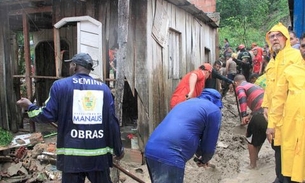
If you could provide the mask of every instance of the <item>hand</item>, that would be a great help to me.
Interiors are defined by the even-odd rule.
[[[249,115],[242,118],[242,125],[245,125],[249,123],[251,115]]]
[[[191,97],[192,99],[192,92],[188,93],[186,96],[186,100],[190,99]]]
[[[198,167],[208,168],[209,166],[209,162],[205,163],[201,163],[197,162],[196,163]]]
[[[124,156],[125,154],[124,150],[120,156],[115,156],[114,159],[118,161],[122,159]]]
[[[29,99],[25,98],[22,98],[16,102],[17,105],[26,110],[28,109],[28,108],[32,103]]]
[[[195,161],[197,166],[200,167],[204,167],[205,168],[209,167],[209,162],[203,163],[201,159],[201,156],[197,157],[196,156],[193,160]]]
[[[273,138],[274,140],[275,134],[275,129],[273,128],[267,128],[266,132],[267,138],[270,144],[271,143],[272,143]]]

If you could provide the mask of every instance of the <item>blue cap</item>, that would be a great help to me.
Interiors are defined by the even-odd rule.
[[[221,95],[217,90],[210,88],[205,88],[202,92],[200,96],[197,97],[201,99],[206,99],[210,101],[220,108],[224,107],[223,106],[222,103],[222,99]]]
[[[74,63],[83,67],[89,70],[94,70],[93,67],[93,61],[91,57],[88,53],[77,53],[79,54],[75,54],[72,58],[73,59],[67,60],[64,61],[67,62],[74,62]]]

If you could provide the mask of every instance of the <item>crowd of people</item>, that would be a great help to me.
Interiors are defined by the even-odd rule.
[[[145,157],[150,176],[153,183],[183,183],[185,163],[195,156],[196,163],[200,167],[210,166],[209,162],[215,153],[221,122],[222,97],[228,91],[235,92],[238,102],[241,121],[241,125],[247,125],[246,139],[248,143],[248,147],[250,164],[249,168],[256,168],[256,163],[261,146],[267,138],[275,152],[275,183],[286,183],[303,182],[305,178],[305,108],[302,106],[305,102],[305,33],[299,40],[294,32],[290,32],[283,24],[277,23],[266,34],[266,45],[263,49],[255,43],[251,43],[251,49],[247,49],[244,44],[240,44],[236,51],[230,47],[229,40],[225,39],[224,51],[222,60],[215,61],[213,65],[205,62],[195,70],[186,74],[179,83],[170,100],[171,110],[150,136],[145,148]],[[88,76],[93,68],[93,61],[89,54],[83,53],[78,53],[69,61],[70,65],[69,71],[71,76],[54,82],[50,90],[50,95],[44,107],[37,106],[24,97],[18,100],[16,104],[28,111],[29,117],[38,122],[43,121],[57,121],[58,125],[57,152],[57,168],[62,171],[62,182],[84,182],[86,177],[92,182],[111,182],[109,174],[113,161],[113,153],[115,159],[120,160],[124,155],[124,149],[122,145],[118,120],[115,116],[113,97],[107,85]],[[250,114],[246,113],[248,108],[252,110]],[[218,80],[222,80],[223,84],[219,84]]]
[[[156,183],[171,182],[176,183],[183,182],[185,163],[194,156],[199,167],[209,166],[209,160],[213,157],[221,123],[221,97],[229,90],[235,93],[238,102],[241,121],[241,125],[247,125],[247,131],[245,137],[248,143],[248,148],[250,164],[249,169],[257,168],[256,162],[262,145],[267,138],[274,150],[275,164],[275,178],[274,183],[302,183],[305,179],[305,109],[302,105],[305,98],[305,54],[305,33],[299,40],[294,32],[290,31],[283,24],[277,23],[265,35],[266,46],[262,47],[253,42],[248,50],[244,44],[239,45],[236,50],[232,49],[228,39],[224,40],[224,48],[223,57],[212,65],[205,63],[196,70],[189,72],[181,81],[172,95],[171,104],[171,110],[151,135],[146,145],[145,154],[148,168],[152,182]],[[221,86],[217,85],[217,79],[222,80]],[[251,111],[249,115],[247,108]]]

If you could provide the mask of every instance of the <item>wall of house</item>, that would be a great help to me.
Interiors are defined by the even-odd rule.
[[[126,42],[119,43],[119,45],[126,45],[126,56],[120,60],[124,70],[124,75],[133,93],[137,93],[138,121],[139,132],[141,136],[141,141],[145,143],[149,135],[162,120],[169,111],[169,102],[172,93],[182,77],[188,72],[198,67],[205,62],[213,62],[215,59],[215,46],[216,29],[209,26],[182,9],[164,0],[129,0],[129,14],[121,15],[118,11],[118,1],[106,0],[93,0],[84,2],[71,0],[53,1],[53,25],[65,17],[88,15],[103,23],[103,44],[104,50],[102,63],[108,66],[108,50],[117,45],[118,36],[122,33],[126,33],[127,38]],[[60,30],[61,39],[66,41],[69,45],[69,57],[76,53],[76,40],[75,31],[73,25],[68,25]],[[53,30],[51,29],[34,33],[34,44],[38,44],[43,40],[53,40]],[[118,18],[128,16],[128,30],[125,32],[118,32]],[[118,105],[116,110],[121,110]]]
[[[149,135],[154,129],[163,119],[170,110],[169,103],[172,93],[183,76],[190,71],[195,69],[205,62],[214,62],[216,58],[215,52],[216,44],[216,36],[217,32],[216,28],[212,28],[178,7],[166,1],[160,0],[148,0],[146,1],[131,1],[131,12],[129,26],[128,39],[130,43],[127,42],[128,46],[126,65],[128,71],[134,70],[135,72],[126,73],[128,82],[131,83],[138,92],[138,105],[139,115],[138,119],[139,129],[145,143]]]
[[[0,7],[0,14],[2,27],[1,25],[0,30],[0,77],[0,117],[1,121],[0,122],[0,128],[7,130],[14,131],[12,132],[17,132],[21,123],[21,116],[19,112],[22,111],[16,105],[15,101],[17,101],[16,95],[19,99],[21,93],[15,93],[14,89],[15,85],[19,87],[19,79],[12,79],[13,77],[14,68],[17,66],[10,61],[16,59],[16,57],[10,55],[12,50],[12,46],[18,46],[13,41],[16,37],[12,36],[13,38],[11,40],[11,33],[9,29],[9,23],[7,15],[8,13],[6,8]]]
[[[117,19],[117,9],[115,1],[89,1],[85,2],[69,0],[64,1],[53,1],[53,25],[65,17],[83,16],[88,15],[100,21],[103,25],[103,42],[102,40],[103,48],[102,59],[99,64],[102,64],[104,69],[104,78],[109,78],[109,72],[108,51],[112,46],[116,44],[116,36],[115,32]],[[42,102],[46,100],[50,88],[55,79],[49,78],[44,78],[44,76],[56,76],[55,69],[54,42],[54,33],[53,29],[40,29],[38,32],[32,32],[35,51],[35,66],[36,74],[41,77],[36,79],[36,89],[38,104],[42,106]],[[69,23],[59,30],[61,42],[61,52],[62,60],[72,58],[73,55],[77,53],[77,30],[76,23]],[[60,76],[65,77],[68,75],[68,64],[62,63],[62,71]]]

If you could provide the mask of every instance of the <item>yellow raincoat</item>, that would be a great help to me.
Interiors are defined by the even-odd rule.
[[[300,63],[294,64],[287,67],[278,81],[276,90],[272,99],[271,111],[269,111],[269,121],[282,121],[282,125],[277,126],[281,128],[282,135],[281,150],[282,174],[285,176],[291,177],[291,181],[302,182],[305,178],[305,105],[305,59]]]
[[[271,59],[268,64],[265,70],[266,78],[266,86],[263,100],[262,107],[267,108],[268,108],[268,112],[269,112],[272,102],[272,96],[273,96],[276,85],[279,78],[283,73],[284,69],[288,66],[294,63],[299,62],[303,59],[302,58],[299,50],[292,48],[290,42],[290,38],[288,30],[285,26],[280,23],[278,23],[278,24],[272,27],[270,31],[266,33],[266,40],[270,48],[271,55]],[[286,42],[286,46],[280,51],[277,54],[275,58],[272,56],[273,52],[271,44],[268,37],[270,32],[276,32],[274,31],[278,31],[280,32],[287,38]],[[273,121],[271,121],[268,116],[268,128],[275,128],[275,132],[274,145],[276,146],[280,146],[281,142],[281,133],[280,128],[281,124],[281,120],[277,121],[271,120]]]

